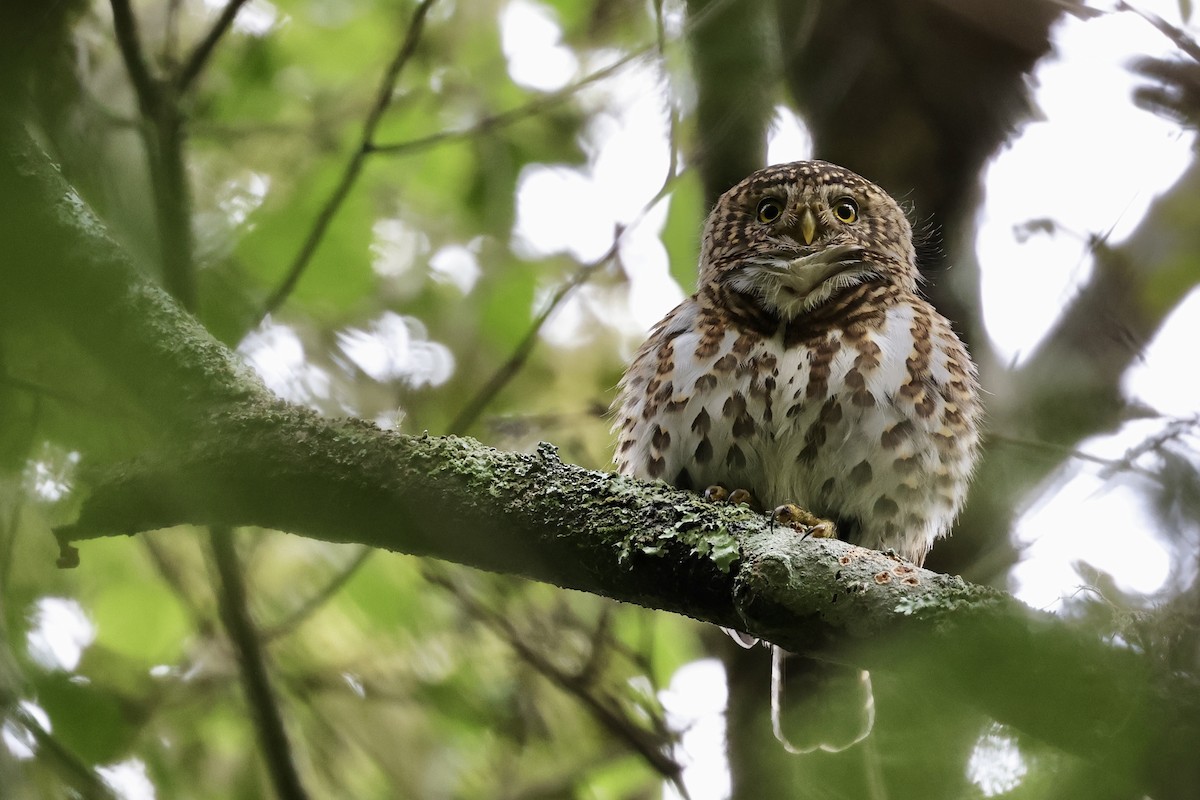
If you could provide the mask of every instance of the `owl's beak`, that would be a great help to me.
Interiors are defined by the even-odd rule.
[[[806,245],[811,245],[815,237],[817,225],[816,218],[811,208],[805,207],[800,217],[799,224],[801,233]]]

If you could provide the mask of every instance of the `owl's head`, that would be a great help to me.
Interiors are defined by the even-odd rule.
[[[886,281],[915,292],[919,278],[910,224],[900,206],[884,190],[849,170],[820,160],[777,165],[755,172],[721,196],[706,222],[701,258],[701,285],[712,281],[757,299],[769,310],[789,320],[822,304],[846,288],[869,281]]]

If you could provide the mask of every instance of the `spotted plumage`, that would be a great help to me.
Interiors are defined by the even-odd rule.
[[[748,489],[765,509],[792,502],[834,522],[842,536],[869,548],[892,549],[919,565],[936,539],[946,534],[963,501],[977,450],[980,413],[975,367],[950,325],[920,294],[911,227],[897,203],[881,189],[852,172],[822,161],[783,164],[754,173],[720,197],[705,226],[698,290],[656,325],[622,380],[617,403],[617,461],[619,472],[699,490],[713,484]]]

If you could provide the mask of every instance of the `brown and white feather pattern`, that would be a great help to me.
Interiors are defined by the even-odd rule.
[[[707,221],[700,288],[657,325],[627,371],[619,390],[617,466],[621,473],[699,490],[713,484],[748,489],[765,508],[792,502],[836,522],[843,535],[868,548],[891,549],[919,564],[938,537],[945,536],[962,504],[976,455],[980,412],[974,365],[948,322],[917,294],[911,231],[899,207],[884,192],[853,173],[822,162],[800,162],[758,172],[723,196]],[[784,213],[776,226],[753,215],[763,198],[778,198]],[[848,196],[855,204],[859,217],[849,224],[830,214],[831,205]],[[807,210],[816,222],[816,239],[805,243],[798,221]],[[823,270],[817,277],[792,275],[807,269]],[[805,290],[788,295],[789,285]]]

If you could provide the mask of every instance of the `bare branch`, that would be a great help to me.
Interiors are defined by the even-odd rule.
[[[1181,51],[1194,61],[1200,62],[1200,44],[1185,31],[1171,24],[1160,16],[1151,12],[1144,11],[1123,0],[1119,0],[1115,7],[1115,11],[1126,11],[1140,17],[1154,27],[1174,44]]]
[[[560,285],[544,308],[535,319],[508,359],[497,369],[483,386],[467,403],[449,425],[448,429],[451,434],[462,434],[469,430],[483,411],[521,369],[527,361],[537,343],[541,330],[549,319],[576,289],[588,281],[598,269],[617,257],[624,233],[639,223],[649,211],[666,195],[677,178],[675,158],[671,158],[670,171],[656,195],[647,202],[630,224],[617,230],[607,251],[597,259],[581,265],[567,281]]]
[[[151,176],[157,215],[160,261],[164,283],[168,289],[185,308],[195,312],[198,300],[193,253],[194,245],[191,227],[191,199],[184,160],[184,121],[177,104],[177,96],[161,81],[151,74],[139,37],[136,21],[128,0],[111,0],[117,42],[137,97],[142,119],[141,129]]]
[[[39,757],[50,765],[78,795],[87,800],[116,800],[117,796],[99,777],[93,770],[41,725],[33,715],[19,708],[14,715],[14,721],[29,734],[36,743]]]
[[[568,280],[561,284],[528,329],[507,360],[498,368],[481,388],[467,403],[451,422],[447,429],[454,434],[461,434],[470,429],[483,411],[521,369],[527,361],[537,343],[541,330],[549,319],[573,292],[590,278],[597,270],[615,257],[619,247],[620,234],[617,235],[606,252],[599,258],[580,266]]]
[[[161,100],[161,88],[157,80],[150,71],[141,42],[136,19],[133,14],[129,0],[110,0],[117,44],[144,116],[150,117],[156,114]]]
[[[223,35],[227,32],[240,9],[248,0],[228,0],[217,19],[207,34],[197,45],[184,62],[175,77],[176,90],[181,94],[185,93],[199,76]]]
[[[423,29],[425,19],[435,0],[422,0],[414,12],[406,35],[393,59],[385,71],[371,108],[364,122],[359,143],[346,166],[339,182],[318,214],[310,231],[280,284],[265,302],[260,317],[264,317],[278,309],[292,292],[323,239],[328,227],[356,181],[370,152],[375,131],[390,102],[400,73],[416,51]]]
[[[368,561],[375,551],[365,547],[360,549],[358,554],[330,580],[287,616],[261,633],[263,640],[268,643],[293,631],[328,602]]]
[[[214,526],[209,532],[210,545],[221,586],[219,595],[221,619],[236,653],[247,703],[250,707],[267,769],[278,797],[282,800],[304,800],[308,797],[296,768],[276,698],[271,688],[265,654],[257,631],[248,611],[245,588],[235,549],[232,529],[224,526]]]
[[[369,152],[398,156],[407,155],[452,142],[464,140],[515,124],[571,99],[583,88],[610,76],[631,62],[644,56],[652,47],[648,46],[635,50],[611,64],[588,75],[558,90],[538,97],[527,103],[504,112],[484,117],[465,129],[445,131],[405,142],[366,145]]]
[[[635,723],[622,713],[616,700],[608,693],[598,689],[586,673],[574,674],[560,668],[529,642],[504,615],[496,613],[475,597],[465,588],[448,576],[431,570],[425,570],[427,580],[449,591],[468,614],[486,625],[503,638],[523,660],[558,687],[578,700],[591,716],[618,739],[624,742],[663,778],[672,782],[685,798],[687,794],[681,780],[681,766],[668,753],[670,742],[658,738]]]

